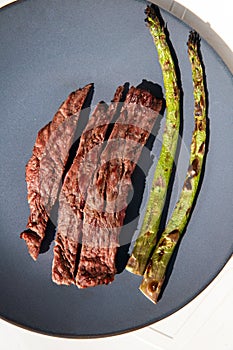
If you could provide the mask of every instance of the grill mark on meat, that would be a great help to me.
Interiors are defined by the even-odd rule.
[[[84,214],[82,246],[76,280],[77,287],[84,288],[101,284],[108,284],[113,280],[116,272],[115,259],[119,243],[119,236],[124,219],[127,206],[127,200],[129,192],[132,187],[131,176],[134,170],[143,146],[146,142],[162,107],[162,99],[156,98],[147,91],[131,87],[127,96],[119,118],[114,126],[107,145],[101,156],[100,165],[95,174],[92,182],[88,189],[86,204],[84,208]]]
[[[42,241],[44,237],[49,217],[50,212],[56,200],[62,176],[76,129],[80,114],[81,109],[84,105],[87,98],[93,91],[93,84],[88,84],[83,88],[71,93],[65,101],[61,105],[51,122],[50,122],[38,132],[37,138],[33,150],[32,155],[26,166],[26,179],[30,214],[27,225],[28,230],[21,233],[20,237],[26,241],[29,253],[35,261],[38,257]]]
[[[92,114],[86,127],[80,139],[80,143],[72,165],[65,178],[59,197],[59,207],[58,226],[54,250],[54,256],[52,270],[52,278],[55,283],[68,285],[75,282],[75,278],[77,257],[79,250],[79,245],[81,238],[83,219],[83,211],[87,189],[92,178],[96,167],[98,163],[99,156],[102,150],[109,124],[118,112],[120,105],[119,103],[123,95],[124,87],[119,86],[109,107],[105,104],[99,103]]]

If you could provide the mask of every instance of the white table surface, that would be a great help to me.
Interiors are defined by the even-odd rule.
[[[154,349],[163,350],[182,350],[186,349],[193,350],[199,349],[224,350],[233,350],[233,258],[231,258],[220,273],[210,285],[197,297],[191,302],[180,310],[159,322],[145,328],[122,335],[106,338],[81,340],[56,338],[30,332],[10,324],[0,319],[0,339],[1,349],[12,350],[54,350],[68,350],[79,349],[84,350],[88,349],[101,350],[110,349],[127,349],[132,348],[135,350],[140,349],[150,350]],[[161,5],[176,14],[180,10],[179,3],[197,15],[213,29],[225,42],[227,49],[233,50],[232,19],[233,2],[229,0],[181,0],[177,1],[167,0],[158,0],[157,4]],[[14,1],[0,0],[0,7]],[[181,16],[185,17],[185,10],[182,6]]]

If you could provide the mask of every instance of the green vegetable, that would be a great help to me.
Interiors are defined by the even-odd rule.
[[[166,123],[163,138],[161,151],[154,175],[151,192],[149,198],[141,230],[134,246],[133,251],[126,267],[127,270],[133,273],[143,275],[149,258],[156,243],[157,233],[167,193],[168,186],[172,171],[177,145],[180,123],[180,90],[174,62],[170,50],[164,28],[157,14],[158,8],[153,5],[147,7],[145,12],[147,15],[146,21],[158,52],[158,56],[163,75],[166,103]]]
[[[188,54],[191,63],[195,105],[194,112],[195,126],[192,137],[189,166],[184,184],[178,201],[162,235],[148,264],[141,283],[140,290],[151,300],[155,303],[157,302],[165,276],[166,270],[170,259],[179,239],[183,232],[191,213],[199,184],[200,176],[202,170],[205,153],[206,143],[206,96],[202,63],[200,53],[200,38],[196,32],[191,32],[188,41]]]

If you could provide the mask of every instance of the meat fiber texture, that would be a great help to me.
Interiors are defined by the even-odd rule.
[[[119,235],[124,222],[125,214],[128,203],[127,202],[128,194],[132,186],[131,177],[135,168],[143,147],[147,141],[159,113],[162,107],[162,99],[158,99],[149,92],[133,87],[131,87],[127,95],[119,117],[114,126],[106,146],[101,155],[98,168],[96,170],[91,183],[87,191],[87,196],[83,216],[82,239],[82,245],[76,278],[77,287],[84,288],[101,284],[108,284],[113,280],[116,273],[115,259],[117,250],[119,245]]]
[[[116,91],[115,95],[112,102],[109,107],[103,102],[98,104],[93,112],[85,129],[82,134],[77,152],[72,165],[65,177],[63,185],[60,193],[59,200],[58,228],[55,242],[52,275],[53,281],[59,284],[70,284],[75,282],[76,263],[79,245],[81,241],[81,236],[83,220],[83,210],[85,203],[87,189],[91,181],[95,170],[98,163],[105,139],[106,133],[110,124],[118,110],[120,101],[123,93],[124,87],[120,86]]]
[[[50,122],[38,132],[37,138],[33,150],[32,155],[26,166],[26,177],[29,207],[30,213],[27,226],[28,230],[23,231],[20,236],[24,239],[27,245],[29,253],[35,261],[40,253],[41,244],[44,238],[51,210],[56,201],[62,177],[68,157],[70,148],[72,144],[78,122],[80,118],[80,113],[88,96],[93,89],[93,84],[88,84],[83,88],[71,93],[68,97],[62,104],[51,122]]]

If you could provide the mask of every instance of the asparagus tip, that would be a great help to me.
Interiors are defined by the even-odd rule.
[[[149,17],[155,17],[157,14],[159,10],[158,6],[154,4],[151,4],[147,6],[144,12],[145,12],[145,14]]]
[[[166,31],[166,26],[162,17],[160,13],[160,10],[158,6],[154,4],[152,4],[147,6],[144,12],[145,12],[146,16],[145,20],[146,24],[149,28],[151,27],[155,27],[158,29],[163,31],[165,29]],[[167,37],[169,35],[168,32],[166,33]]]
[[[194,31],[190,31],[188,40],[187,44],[189,49],[194,48],[198,48],[200,42],[200,38],[199,34],[196,31],[192,30]]]
[[[154,20],[153,21],[159,18],[160,17],[159,13],[159,9],[157,5],[152,4],[147,6],[144,12],[145,12],[146,17],[145,22],[150,22],[150,20]]]

